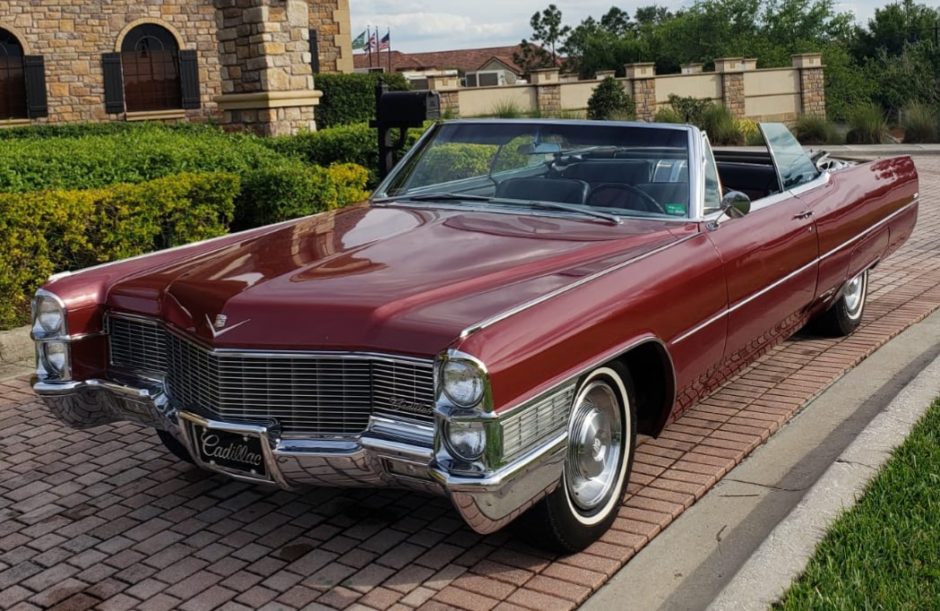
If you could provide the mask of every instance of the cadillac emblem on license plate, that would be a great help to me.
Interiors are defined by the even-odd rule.
[[[195,444],[199,459],[205,464],[218,467],[228,471],[259,478],[268,478],[262,450],[262,439],[257,435],[207,428],[195,423],[191,425]]]

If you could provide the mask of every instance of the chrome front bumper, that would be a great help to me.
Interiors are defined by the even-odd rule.
[[[183,444],[200,467],[247,482],[276,485],[286,489],[308,486],[348,487],[404,487],[449,497],[468,525],[484,535],[500,529],[554,489],[561,480],[565,451],[565,434],[559,435],[539,445],[502,468],[483,477],[456,475],[439,465],[435,457],[435,428],[430,425],[373,415],[366,430],[361,435],[322,439],[298,439],[281,437],[275,422],[270,426],[221,422],[174,408],[158,382],[92,380],[64,382],[50,382],[34,379],[33,388],[58,419],[75,428],[89,428],[113,422],[129,420],[169,432]],[[266,477],[261,478],[201,461],[193,437],[193,424],[206,429],[260,438]]]

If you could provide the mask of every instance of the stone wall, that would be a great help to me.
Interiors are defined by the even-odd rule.
[[[189,119],[200,119],[218,115],[214,98],[221,93],[221,79],[216,28],[216,14],[211,2],[186,0],[162,0],[156,3],[133,0],[61,0],[36,2],[32,0],[3,0],[0,4],[0,27],[12,31],[26,48],[27,54],[40,55],[45,57],[49,112],[49,117],[34,122],[97,121],[114,118],[105,112],[102,55],[119,50],[119,41],[133,24],[154,21],[171,30],[180,42],[181,49],[194,49],[198,51],[202,108],[184,112]]]
[[[321,72],[338,72],[351,73],[353,69],[349,0],[322,0],[311,3],[309,15],[309,27],[318,31],[318,38],[320,65]]]
[[[802,112],[809,115],[824,116],[826,112],[824,68],[819,54],[799,54],[793,56],[793,63],[800,73],[800,84],[802,107]]]
[[[153,120],[218,120],[236,129],[245,128],[264,134],[280,134],[315,128],[314,109],[320,94],[314,90],[311,63],[309,29],[318,30],[321,72],[352,71],[348,0],[104,0],[1,0],[0,5],[0,28],[9,30],[22,42],[26,54],[44,56],[49,116],[41,119],[0,122],[0,126],[25,123],[148,119]],[[108,114],[105,109],[105,93],[102,55],[119,51],[122,39],[133,27],[146,23],[158,24],[171,32],[182,50],[196,50],[198,58],[200,108],[196,109],[138,113]]]
[[[217,99],[223,112],[223,123],[234,129],[247,129],[263,135],[280,135],[315,129],[314,110],[317,100],[314,90],[309,43],[309,10],[306,0],[214,0],[223,18],[218,34],[222,50],[221,60],[223,67],[223,95]]]

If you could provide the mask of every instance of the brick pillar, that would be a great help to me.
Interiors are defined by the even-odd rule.
[[[655,63],[634,63],[625,65],[627,79],[630,84],[630,91],[636,107],[637,120],[653,121],[657,110],[655,74]]]
[[[813,115],[824,117],[826,113],[824,70],[821,53],[806,53],[792,56],[793,65],[800,73],[801,110],[803,114]]]
[[[721,75],[722,104],[737,118],[745,116],[745,102],[744,79],[745,60],[741,58],[721,58],[715,60],[715,71]]]
[[[460,115],[459,92],[459,77],[455,75],[430,75],[428,78],[428,89],[439,93],[441,100],[441,112],[443,116],[450,117],[456,117]]]
[[[561,95],[560,72],[559,68],[548,68],[532,71],[530,75],[531,83],[536,86],[538,111],[543,115],[557,114],[562,110],[561,105]]]
[[[314,110],[321,94],[314,90],[309,43],[309,7],[305,0],[214,0],[221,27],[218,34],[221,51],[223,94],[216,99],[223,114],[223,123],[231,129],[246,129],[265,136],[286,135],[316,128]]]

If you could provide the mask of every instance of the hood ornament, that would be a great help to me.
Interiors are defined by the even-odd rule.
[[[226,328],[228,317],[223,314],[217,314],[213,321],[206,313],[205,317],[209,331],[210,331],[214,339],[219,337],[251,321],[248,319]]]

